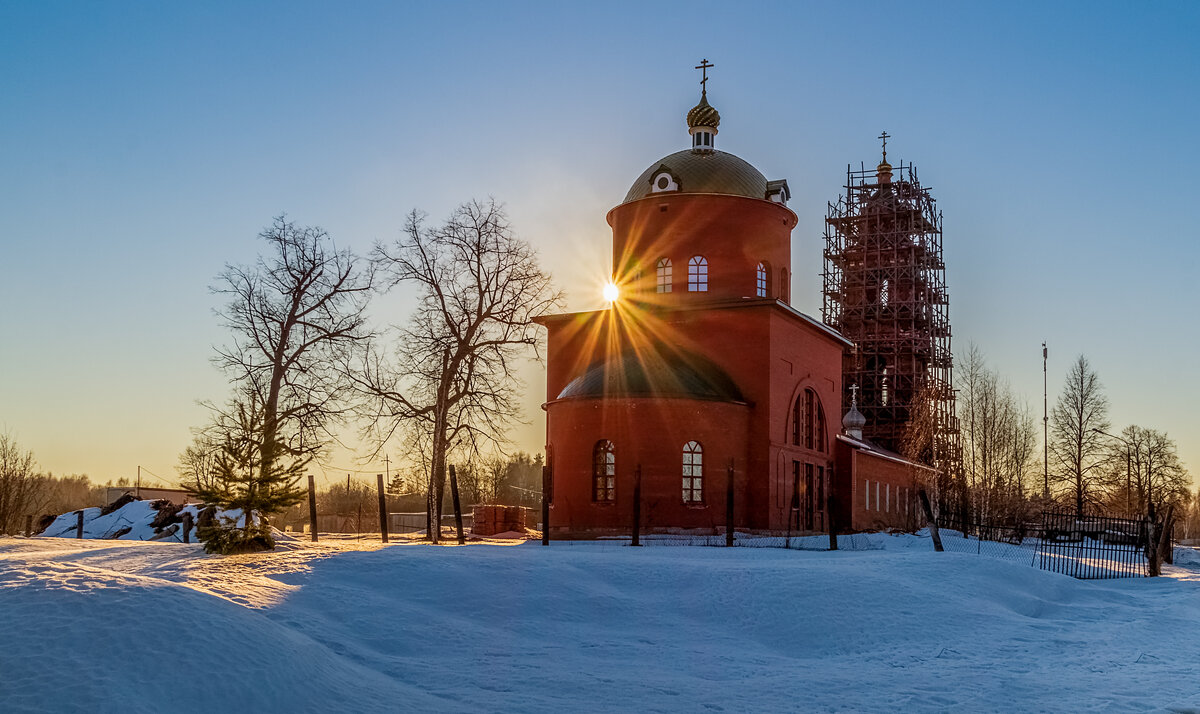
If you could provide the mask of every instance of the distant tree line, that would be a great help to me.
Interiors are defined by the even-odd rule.
[[[27,517],[32,516],[35,528],[43,515],[58,514],[89,507],[106,505],[107,488],[130,486],[130,482],[124,478],[102,484],[93,483],[87,475],[71,475],[57,476],[39,469],[33,453],[21,447],[14,437],[6,433],[0,433],[0,534],[15,534],[24,532]]]

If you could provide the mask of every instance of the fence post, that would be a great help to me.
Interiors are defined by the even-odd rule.
[[[641,503],[641,467],[638,463],[635,467],[633,495],[633,524],[631,546],[640,546],[640,525]]]
[[[311,541],[317,543],[318,539],[316,494],[313,474],[308,474],[308,481],[309,520],[310,524]]]
[[[465,544],[465,538],[463,528],[463,523],[461,506],[456,473],[456,467],[452,463],[449,468],[452,502],[455,514],[455,519],[457,534],[457,541],[459,545]]]
[[[832,477],[830,477],[830,486],[825,487],[826,502],[825,506],[828,528],[829,546],[829,550],[833,551],[838,550],[836,523],[834,511],[836,504],[836,497],[831,493],[832,489]]]
[[[185,511],[182,516],[182,534],[181,538],[183,543],[190,543],[190,532],[193,525],[192,520],[193,520],[191,511]]]
[[[735,475],[734,466],[734,460],[731,458],[727,473],[726,504],[726,547],[730,547],[734,546],[735,536],[735,506],[734,502],[735,492],[735,488],[734,479]]]
[[[925,489],[919,490],[919,497],[926,516],[927,522],[935,548],[935,552],[943,552],[944,550],[940,537],[938,526],[934,517],[929,499]]]
[[[549,461],[543,465],[542,472],[542,545],[547,547],[550,543],[550,506],[552,495],[552,473]]]
[[[384,479],[383,474],[377,474],[378,505],[381,534],[381,543],[389,543],[387,504],[384,486]]]
[[[32,537],[32,525],[33,515],[26,515],[26,538]]]
[[[790,541],[792,525],[792,514],[796,513],[797,527],[799,524],[799,509],[800,505],[799,494],[799,473],[794,471],[793,488],[793,492],[789,504],[789,509],[787,517],[787,533],[785,541],[785,548],[790,548]]]
[[[76,539],[83,539],[84,523],[84,514],[83,510],[76,511],[77,519],[77,527],[76,525],[77,532]]]
[[[433,511],[433,485],[431,480],[427,490],[426,507],[426,540],[433,540],[433,527],[432,523]],[[439,530],[440,528],[440,520],[439,522]]]

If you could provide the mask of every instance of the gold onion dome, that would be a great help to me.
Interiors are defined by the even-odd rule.
[[[705,127],[718,128],[720,121],[720,116],[718,111],[708,103],[706,96],[706,91],[703,91],[700,102],[687,113],[687,123],[689,128]]]

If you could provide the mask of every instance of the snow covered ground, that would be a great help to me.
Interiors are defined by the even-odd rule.
[[[363,542],[291,543],[273,553],[233,557],[205,556],[198,545],[48,538],[0,539],[0,712],[277,711],[953,711],[1200,711],[1200,559],[1188,554],[1165,578],[1085,582],[990,557],[930,552],[926,538],[874,536],[883,550],[825,553],[752,548],[652,547],[638,549],[612,544],[441,547]]]

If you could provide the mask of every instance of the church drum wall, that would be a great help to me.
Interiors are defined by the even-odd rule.
[[[676,398],[614,398],[606,399],[567,399],[547,404],[547,422],[553,478],[553,496],[551,504],[551,528],[553,533],[578,535],[629,534],[632,530],[634,471],[640,463],[642,474],[642,528],[648,532],[654,528],[719,529],[725,528],[727,469],[732,458],[735,472],[735,521],[740,526],[745,520],[746,450],[749,406],[739,404]],[[614,443],[616,458],[616,487],[614,503],[596,503],[592,497],[592,462],[594,446],[603,438]],[[682,497],[682,457],[684,444],[694,439],[703,446],[703,505],[684,504]]]
[[[672,293],[656,295],[665,303],[688,298],[688,262],[693,256],[702,255],[708,260],[708,298],[755,297],[756,264],[765,260],[770,267],[769,296],[788,300],[787,286],[780,284],[780,269],[791,270],[790,233],[796,222],[796,215],[780,204],[738,196],[663,193],[616,207],[608,215],[613,231],[613,264],[618,284],[655,293],[656,261],[665,256],[672,260]],[[633,280],[639,270],[642,276],[640,284]]]

